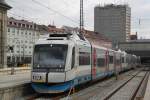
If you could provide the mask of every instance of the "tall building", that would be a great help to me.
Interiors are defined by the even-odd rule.
[[[30,63],[31,61],[32,54],[33,48],[33,46],[38,39],[39,39],[39,35],[40,35],[38,27],[35,23],[24,20],[18,20],[13,18],[9,18],[8,20],[7,31],[7,47],[12,48],[8,50],[7,55],[8,64],[15,63]]]
[[[107,37],[112,40],[113,44],[113,46],[117,45],[118,42],[124,42],[129,40],[130,38],[131,21],[131,8],[127,5],[117,5],[109,4],[111,5],[100,6],[96,6],[94,10],[94,28],[95,32],[97,32],[103,34]]]
[[[7,66],[7,58],[6,54],[7,50],[6,51],[7,47],[6,49],[7,46],[7,42],[6,44],[7,37],[6,33],[7,29],[7,10],[11,9],[11,8],[4,0],[0,0],[0,68],[8,67]]]

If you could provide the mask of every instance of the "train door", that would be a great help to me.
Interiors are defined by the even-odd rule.
[[[78,66],[76,72],[77,70],[76,78],[77,76],[78,84],[81,84],[91,80],[91,45],[87,44],[89,43],[83,43],[85,42],[82,43],[78,42],[81,44],[78,44]]]
[[[116,71],[119,72],[121,71],[121,57],[120,52],[117,51],[116,53],[116,57],[115,61],[116,59],[115,63],[116,61],[115,68],[116,66]]]
[[[119,72],[123,71],[122,70],[122,56],[120,52],[119,53],[119,60],[118,62]]]
[[[117,57],[116,52],[113,52],[114,56],[114,63],[113,61],[114,65],[114,69],[116,75],[117,72],[117,62],[116,55]]]
[[[115,69],[114,66],[114,58],[115,54],[113,50],[112,52],[110,49],[108,57],[109,59],[108,58],[109,62],[108,60],[109,66],[109,70],[112,75]]]
[[[108,58],[109,54],[109,51],[107,49],[105,52],[105,60],[106,72],[109,72],[109,56]]]

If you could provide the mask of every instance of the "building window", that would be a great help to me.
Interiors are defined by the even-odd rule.
[[[31,35],[31,33],[28,34]]]
[[[14,21],[14,25],[17,25],[16,21],[15,23]]]
[[[90,53],[86,52],[79,52],[79,65],[90,65]]]
[[[17,33],[19,36],[19,30],[18,28]]]
[[[30,45],[31,44],[34,42],[30,41]]]
[[[25,24],[22,24],[22,27],[25,27]]]
[[[19,45],[16,46],[19,48]]]
[[[12,25],[12,22],[9,22],[10,25]]]
[[[18,26],[21,27],[21,23],[19,23]]]
[[[13,28],[12,31],[12,33],[15,33],[15,28]]]
[[[32,28],[32,25],[30,25],[30,28]]]
[[[10,32],[10,28],[8,28],[8,32]]]
[[[26,25],[27,28],[29,28],[29,25]]]

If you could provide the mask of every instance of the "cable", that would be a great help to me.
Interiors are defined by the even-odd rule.
[[[51,8],[41,3],[36,0],[30,0],[37,4],[55,13],[60,15],[61,16],[62,16],[67,19],[77,24],[78,26],[79,24],[79,19],[78,21],[71,18],[63,14],[58,11]],[[22,16],[11,13],[12,14],[18,17],[23,18]],[[84,26],[89,27],[95,27],[87,24]],[[28,18],[31,19],[33,19],[28,17],[27,19],[27,15],[26,18],[27,20]],[[63,0],[64,4],[65,3],[67,2]],[[9,0],[13,2],[15,1],[11,0]]]
[[[73,22],[77,24],[79,24],[79,21],[76,21],[71,18],[67,16],[66,16],[58,11],[55,10],[39,2],[35,0],[32,0],[33,2],[37,4],[50,10],[51,11],[60,15],[67,19],[68,19]]]

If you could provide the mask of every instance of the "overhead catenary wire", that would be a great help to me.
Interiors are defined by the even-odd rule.
[[[18,15],[11,12],[8,12],[8,14],[10,14],[20,18],[27,19],[28,20],[32,18],[25,16],[27,17],[19,15]]]
[[[8,17],[13,17],[13,16],[17,18],[22,19],[28,20],[35,23],[44,24],[44,25],[47,24],[46,25],[51,23],[47,23],[48,21],[41,19],[42,18],[44,17],[42,16],[46,17],[42,14],[39,15],[41,16],[35,17],[37,16],[30,17],[32,16],[28,16],[34,13],[29,13],[29,10],[27,13],[27,9],[25,14],[25,9],[22,9],[22,5],[16,6],[15,4],[17,3],[16,0],[10,0],[11,4],[13,7],[13,9],[9,11],[8,10],[8,14],[11,15]],[[51,12],[47,12],[51,15],[54,15],[56,13]],[[29,6],[28,9],[33,10],[31,11],[35,10],[33,8]],[[18,11],[18,13],[24,13],[22,14],[17,14]],[[16,9],[17,11],[16,13]],[[31,1],[32,3],[32,0]],[[15,14],[14,12],[15,11]]]
[[[36,0],[30,0],[37,4],[45,8],[46,8],[54,13],[58,14],[58,15],[62,16],[68,20],[69,20],[78,25],[79,25],[79,20],[72,19],[72,18],[67,16],[52,8],[50,8],[50,7],[45,5],[41,3]],[[9,13],[12,15],[16,16],[20,18],[24,18],[24,14],[23,16],[17,15],[13,13]],[[25,17],[25,19],[32,19],[34,18]],[[13,1],[13,2],[15,1],[11,0],[9,1]],[[66,1],[65,0],[65,2],[66,2]],[[21,9],[20,10],[21,12]]]
[[[63,14],[56,10],[54,10],[54,9],[47,6],[41,3],[36,0],[32,0],[33,2],[43,7],[48,9],[53,12],[61,16],[62,16],[67,19],[77,24],[79,24],[79,21],[77,21]]]
[[[63,16],[62,15],[64,15],[63,17],[65,16],[65,17],[67,20],[70,20],[72,22],[78,25],[79,24],[79,20],[76,20],[72,18],[71,17],[66,16],[59,11],[55,10],[54,8],[51,8],[52,7],[46,6],[44,3],[39,2],[38,0],[30,0],[33,1],[34,3],[37,2],[41,4],[38,4],[39,5],[53,12],[53,13],[58,14],[59,13],[59,15]],[[145,20],[150,20],[150,18],[142,18],[142,17],[140,18],[141,19],[141,23],[140,23],[141,25],[145,23],[149,23],[149,22],[145,22]],[[134,17],[134,18],[132,17],[131,19],[133,18],[133,20],[132,21],[133,24],[136,24],[136,23],[139,24],[139,18],[136,18]],[[86,27],[95,27],[92,24],[90,24],[85,21],[85,25]],[[63,0],[64,3],[67,3],[67,5],[70,4],[66,0]],[[15,0],[10,0],[10,1],[14,1],[16,3],[16,1]],[[72,7],[73,5],[68,5]],[[33,19],[33,18],[30,18],[30,19]],[[71,3],[72,1],[70,1]],[[65,6],[68,7],[68,6]],[[36,4],[37,4],[37,3]],[[51,9],[50,9],[51,8]],[[48,12],[49,13],[49,12]],[[61,14],[60,14],[61,13]],[[61,14],[62,14],[62,15]],[[22,18],[23,18],[23,17]],[[143,22],[144,21],[144,22]]]

